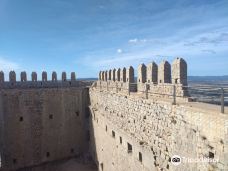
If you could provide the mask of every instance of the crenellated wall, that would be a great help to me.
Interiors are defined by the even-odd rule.
[[[167,61],[163,61],[158,65],[154,62],[147,64],[139,64],[137,82],[134,82],[134,69],[125,69],[120,70],[120,80],[118,74],[116,80],[103,80],[101,76],[94,86],[90,88],[90,98],[91,104],[90,108],[91,112],[91,120],[90,124],[91,136],[90,150],[93,157],[99,167],[99,171],[107,170],[110,171],[139,171],[184,171],[217,171],[228,170],[228,141],[227,143],[228,131],[227,126],[228,116],[220,113],[216,106],[200,103],[188,102],[187,79],[187,64],[185,60],[181,58],[176,58],[171,64]],[[181,156],[182,159],[185,158],[180,165],[176,166],[171,162],[173,155]],[[173,97],[175,91],[176,97],[182,99],[177,103],[170,103],[169,97]],[[150,96],[145,98],[144,95]],[[133,78],[129,81],[129,77]],[[188,158],[189,162],[185,162]]]
[[[27,74],[25,71],[21,72],[19,81],[17,81],[16,75],[15,71],[10,71],[9,74],[9,79],[10,80],[6,81],[4,76],[4,72],[1,71],[0,74],[0,89],[4,89],[23,88],[38,88],[65,87],[74,87],[85,86],[87,85],[83,82],[79,81],[76,80],[76,76],[75,72],[71,72],[70,78],[68,80],[66,73],[67,72],[62,72],[61,76],[61,80],[58,80],[57,77],[57,73],[54,71],[53,71],[51,76],[51,80],[48,80],[47,73],[46,71],[43,71],[41,75],[41,80],[38,80],[37,78],[37,74],[36,72],[32,72],[31,75],[31,79],[28,79]]]
[[[9,74],[9,81],[5,81],[4,73],[0,71],[0,143],[1,171],[5,171],[21,169],[29,170],[33,167],[48,162],[74,157],[81,157],[85,155],[89,158],[93,158],[97,165],[99,171],[215,171],[228,170],[228,144],[227,140],[228,134],[228,116],[215,111],[213,105],[208,107],[204,104],[197,104],[185,101],[188,97],[187,90],[187,63],[181,58],[176,58],[170,66],[169,61],[163,61],[158,65],[154,62],[147,65],[143,64],[139,65],[137,83],[134,76],[135,72],[133,67],[113,69],[99,72],[99,80],[92,84],[76,80],[76,76],[73,71],[68,79],[65,71],[61,74],[61,80],[57,80],[57,73],[52,71],[51,80],[47,79],[47,72],[42,72],[42,79],[38,81],[36,72],[31,72],[31,79],[28,79],[26,71],[21,72],[20,79],[16,79],[16,74],[13,70]],[[196,159],[206,158],[215,160],[215,162],[188,163],[184,162],[178,166],[172,165],[171,160],[174,155]],[[184,101],[171,104],[169,97],[176,93],[178,97]],[[148,97],[144,97],[145,93]]]
[[[94,159],[99,167],[99,171],[140,171],[220,171],[228,169],[228,148],[227,139],[228,133],[227,126],[228,116],[209,109],[203,103],[200,107],[190,107],[186,104],[178,105],[173,105],[162,100],[158,101],[154,99],[143,99],[132,93],[130,96],[104,90],[100,91],[98,87],[90,88],[91,112],[91,124],[90,122],[91,138],[90,149]],[[193,161],[204,159],[209,159],[215,162],[187,162],[183,161],[180,165],[176,166],[171,163],[171,160],[174,155],[187,158]]]
[[[52,72],[52,80],[47,80],[47,72],[42,72],[42,80],[38,82],[36,71],[31,74],[31,81],[28,81],[26,72],[21,72],[20,77],[20,81],[16,81],[16,75],[13,70],[9,75],[9,81],[5,81],[3,72],[0,72],[0,147],[1,169],[5,171],[34,166],[44,163],[72,157],[80,157],[88,152],[88,142],[89,138],[87,122],[88,112],[87,105],[89,101],[87,86],[91,85],[80,81],[76,81],[75,73],[71,72],[71,79],[68,80],[65,72],[63,72],[61,80],[57,80],[57,76],[56,72]]]
[[[138,67],[138,71],[137,82],[135,82],[134,75],[134,69],[131,65],[127,70],[126,68],[118,69],[120,73],[118,76],[115,69],[107,71],[99,71],[99,79],[98,84],[100,87],[100,89],[104,89],[117,92],[126,92],[124,93],[134,92],[143,93],[148,92],[148,97],[153,97],[172,98],[175,90],[175,94],[178,98],[186,101],[189,98],[182,98],[184,97],[188,97],[187,84],[187,65],[186,61],[182,58],[177,58],[172,62],[172,67],[168,61],[163,61],[158,65],[154,62],[150,63],[146,66],[145,64],[140,64]],[[102,73],[107,73],[105,72],[109,73],[109,79],[102,78]]]
[[[16,75],[15,71],[10,71],[9,74],[9,82],[16,82]],[[27,73],[24,71],[23,70],[20,74],[20,80],[21,82],[25,82],[29,81],[27,79]],[[37,74],[36,72],[32,72],[31,75],[31,81],[35,82],[40,80],[37,80]],[[4,72],[2,71],[0,71],[0,81],[1,83],[3,82],[8,82],[6,81],[5,81]],[[47,72],[45,71],[43,71],[41,77],[42,75],[42,80],[40,81],[48,81],[50,80],[47,80]],[[52,79],[50,81],[58,81],[57,78],[57,74],[54,70],[52,73]],[[66,72],[62,72],[61,79],[62,77],[61,81],[67,81],[67,77]],[[73,81],[77,79],[76,78],[75,72],[71,72],[71,79],[69,80]]]

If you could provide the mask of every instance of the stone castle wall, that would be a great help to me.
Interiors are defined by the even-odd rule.
[[[137,82],[135,82],[134,77],[134,69],[131,65],[128,69],[124,68],[122,69],[117,69],[120,73],[115,75],[116,68],[112,70],[106,71],[99,71],[99,82],[97,83],[100,89],[108,89],[114,91],[133,92],[137,92],[142,93],[147,92],[149,96],[155,96],[169,98],[173,96],[174,92],[177,97],[188,97],[187,84],[187,64],[183,58],[176,58],[173,62],[171,67],[168,61],[162,61],[159,66],[154,62],[147,64],[149,65],[142,64],[138,66],[138,71]],[[104,77],[108,74],[111,77]]]
[[[9,79],[8,81],[12,83],[13,83],[17,82],[16,75],[15,71],[10,71],[9,74]],[[27,73],[24,71],[23,70],[20,74],[20,82],[24,82],[28,81]],[[34,82],[35,82],[39,81],[37,77],[37,73],[36,72],[32,72],[31,75],[31,81]],[[7,82],[5,78],[4,72],[2,71],[0,71],[0,83],[2,83]],[[48,81],[47,76],[47,72],[45,71],[43,71],[41,75],[42,76],[42,80],[43,82]],[[57,78],[57,73],[54,71],[53,70],[51,77],[51,81],[58,81]],[[67,76],[66,72],[62,72],[61,79],[61,81],[67,81]],[[70,79],[71,81],[75,81],[76,80],[76,76],[75,72],[71,72]]]
[[[33,80],[29,81],[27,80],[25,72],[21,73],[21,81],[16,81],[16,77],[14,72],[11,72],[9,81],[1,81],[0,86],[0,131],[1,135],[0,140],[1,169],[6,170],[15,170],[19,168],[23,168],[42,164],[46,162],[58,160],[71,157],[81,156],[88,151],[88,143],[89,137],[86,117],[88,116],[87,102],[88,104],[88,90],[85,83],[76,80],[73,77],[68,81],[65,73],[63,73],[61,82],[57,80],[56,72],[55,74],[53,71],[52,80],[46,80],[47,76],[45,72],[41,75],[43,76],[41,81],[37,81],[37,75],[32,72]]]
[[[36,72],[32,72],[31,75],[31,79],[28,79],[27,74],[26,72],[21,72],[19,79],[20,80],[17,80],[15,71],[10,71],[8,81],[6,81],[4,74],[4,72],[0,71],[0,89],[8,89],[23,88],[21,89],[28,88],[47,88],[66,87],[74,87],[87,86],[88,84],[83,83],[85,82],[78,81],[76,80],[76,76],[74,72],[71,72],[70,78],[68,80],[66,73],[67,72],[62,72],[61,78],[59,81],[57,78],[57,74],[54,70],[51,75],[51,80],[48,80],[47,73],[48,72],[43,71],[41,76],[41,80],[38,80],[37,78],[37,74]]]
[[[102,171],[102,169],[112,171],[116,170],[125,171],[133,170],[152,171],[156,170],[187,171],[192,171],[199,170],[203,171],[214,170],[223,170],[228,169],[228,159],[226,155],[227,151],[225,122],[228,120],[228,116],[218,113],[182,105],[175,105],[162,101],[158,101],[150,99],[143,99],[134,95],[128,96],[108,91],[101,91],[97,88],[90,88],[90,95],[92,116],[91,123],[91,133],[93,130],[94,139],[91,145],[91,153]],[[219,160],[215,163],[183,163],[178,166],[171,165],[171,156],[176,155],[193,159],[207,158]],[[128,143],[133,147],[130,153]]]
[[[35,71],[31,75],[31,81],[28,80],[26,72],[21,72],[20,81],[17,81],[15,72],[10,72],[9,81],[5,81],[4,73],[0,71],[0,150],[2,170],[7,171],[30,167],[52,161],[89,154],[95,160],[100,171],[197,171],[228,170],[228,144],[227,140],[228,134],[228,116],[217,112],[208,110],[201,105],[201,109],[192,106],[185,102],[177,103],[170,103],[169,97],[175,93],[182,99],[188,96],[186,87],[187,83],[187,64],[182,58],[178,58],[170,65],[167,61],[163,61],[159,66],[153,62],[147,65],[142,64],[138,68],[138,74],[137,83],[134,81],[134,67],[99,72],[99,80],[88,89],[89,84],[76,80],[75,73],[71,73],[71,78],[67,80],[67,75],[63,71],[61,80],[57,80],[57,72],[52,72],[52,79],[48,81],[46,72],[42,72],[42,80],[38,80]],[[198,163],[184,163],[175,167],[171,162],[173,154],[194,159],[206,158],[219,160],[215,163],[208,162]],[[146,93],[149,98],[144,98],[141,93]]]

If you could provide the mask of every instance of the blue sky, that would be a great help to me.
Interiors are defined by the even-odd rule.
[[[96,77],[99,71],[117,67],[122,67],[132,65],[135,69],[141,62],[146,64],[154,60],[158,63],[165,59],[171,62],[176,57],[183,57],[188,62],[189,70],[189,75],[228,75],[228,0],[202,0],[198,1],[194,0],[0,0],[0,70],[7,72],[12,69],[19,73],[25,70],[29,75],[33,71],[37,71],[39,74],[44,70],[49,73],[49,78],[53,70],[57,71],[59,79],[61,71],[65,71],[69,74],[71,71],[75,71],[78,77]]]

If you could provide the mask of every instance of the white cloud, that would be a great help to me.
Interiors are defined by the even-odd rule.
[[[213,54],[216,54],[216,51],[209,49],[204,49],[206,50],[202,50],[202,52]]]
[[[122,53],[124,51],[121,49],[117,49],[117,53]]]
[[[228,33],[226,32],[214,32],[210,33],[205,33],[197,37],[196,38],[196,39],[185,43],[184,45],[187,46],[194,46],[211,45],[220,45],[228,42]]]
[[[0,70],[5,71],[3,72],[8,72],[12,70],[18,70],[19,69],[19,65],[16,63],[8,60],[0,56],[0,66],[1,66]]]
[[[124,55],[117,54],[123,49],[118,49],[118,47],[113,47],[113,49],[106,49],[104,54],[104,50],[102,50],[102,53],[93,52],[88,55],[84,59],[83,63],[89,66],[98,70],[104,69],[104,70],[115,67],[126,67],[131,65],[136,68],[141,62],[146,64],[154,60],[156,62],[159,64],[161,60],[165,59],[171,62],[177,57],[182,57],[189,62],[190,73],[193,74],[198,72],[200,73],[201,66],[198,61],[199,59],[204,60],[206,58],[211,59],[213,62],[216,57],[220,55],[227,54],[228,36],[228,27],[220,29],[220,28],[205,29],[205,25],[204,27],[195,26],[182,31],[176,33],[177,34],[166,37],[159,38],[147,37],[141,39],[134,37],[136,38],[129,39],[127,44],[121,46],[124,50]],[[192,43],[192,46],[186,45],[188,43]],[[96,59],[95,61],[91,63],[92,59]],[[117,51],[117,53],[113,53],[113,50]],[[217,56],[214,55],[217,54]]]
[[[135,39],[131,39],[127,42],[132,43],[137,43],[138,41],[138,39],[136,37]]]
[[[128,40],[128,43],[133,44],[144,44],[148,43],[155,44],[163,44],[167,43],[157,39],[145,39],[147,38],[141,39],[136,38]]]
[[[161,60],[166,59],[175,58],[172,56],[161,55],[157,54],[157,50],[156,52],[154,52],[150,49],[146,49],[148,50],[140,51],[137,52],[137,51],[125,53],[124,56],[120,57],[115,55],[109,56],[109,58],[101,57],[101,58],[94,61],[92,65],[95,67],[102,68],[121,67],[127,67],[131,65],[137,65],[141,63],[148,62],[150,62],[154,60],[158,62],[158,64]]]
[[[158,40],[148,39],[144,39],[146,38],[142,39],[134,38],[136,39],[131,39],[127,42],[132,43],[141,43],[154,42]]]
[[[127,42],[132,43],[145,43],[153,40],[143,39],[133,38],[135,39],[131,39]]]

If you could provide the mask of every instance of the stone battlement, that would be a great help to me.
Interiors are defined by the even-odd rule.
[[[150,94],[162,96],[173,96],[174,90],[177,97],[188,97],[187,87],[188,83],[187,82],[187,65],[186,61],[182,58],[176,58],[171,65],[168,61],[163,61],[158,65],[154,62],[149,63],[147,66],[144,64],[140,64],[138,67],[138,72],[137,81],[135,82],[134,68],[131,66],[127,68],[120,69],[120,68],[107,71],[99,71],[99,80],[97,86],[104,87],[108,90],[124,91],[124,90],[132,92],[143,92],[147,91]]]
[[[43,70],[41,80],[40,80],[37,79],[37,74],[36,72],[32,72],[31,75],[31,80],[28,80],[27,74],[25,71],[21,72],[20,77],[20,81],[17,81],[16,79],[16,75],[15,71],[10,71],[9,74],[9,81],[5,81],[4,73],[2,70],[0,73],[0,89],[17,88],[43,88],[62,87],[76,87],[86,85],[85,83],[76,80],[76,76],[75,72],[71,72],[71,76],[70,79],[67,79],[67,75],[66,72],[62,72],[61,79],[62,80],[58,80],[57,78],[57,74],[54,70],[52,73],[52,75],[51,80],[48,80],[47,77],[47,72]]]
[[[102,165],[108,170],[117,170],[126,171],[130,170],[151,171],[157,170],[172,171],[191,171],[195,170],[208,171],[216,171],[227,170],[227,130],[227,115],[222,114],[217,111],[209,110],[203,105],[199,107],[189,106],[184,103],[173,105],[168,102],[161,100],[157,100],[153,98],[149,99],[143,99],[140,97],[132,95],[128,96],[110,91],[99,91],[99,89],[91,88],[89,93],[90,97],[92,114],[91,129],[94,134],[92,137],[95,137],[91,144],[96,151],[93,157],[98,165]],[[199,163],[183,162],[177,166],[172,163],[172,158],[176,155],[192,159],[208,159],[217,161],[215,162],[197,162]]]
[[[38,81],[36,72],[31,73],[31,80],[28,81],[26,72],[21,72],[19,81],[17,81],[15,71],[10,71],[9,76],[9,81],[5,81],[3,72],[0,72],[0,171],[33,170],[35,166],[44,166],[45,163],[54,162],[71,158],[79,158],[86,157],[94,160],[99,171],[111,171],[115,170],[124,171],[155,171],[191,171],[195,170],[206,171],[219,171],[228,169],[228,161],[227,157],[228,151],[228,116],[221,113],[210,106],[193,102],[183,102],[188,99],[187,74],[187,64],[183,58],[176,58],[171,66],[168,61],[163,61],[158,65],[154,62],[147,64],[141,64],[138,68],[137,81],[135,78],[133,66],[99,72],[99,81],[94,82],[92,86],[88,88],[91,82],[76,81],[75,72],[71,72],[71,78],[67,80],[67,75],[63,71],[61,80],[57,80],[57,73],[53,71],[51,80],[47,80],[47,72],[42,73],[42,79]],[[183,162],[176,166],[174,160],[177,154],[181,158],[214,160],[216,162],[205,162],[195,163]],[[54,170],[59,170],[56,166]]]

